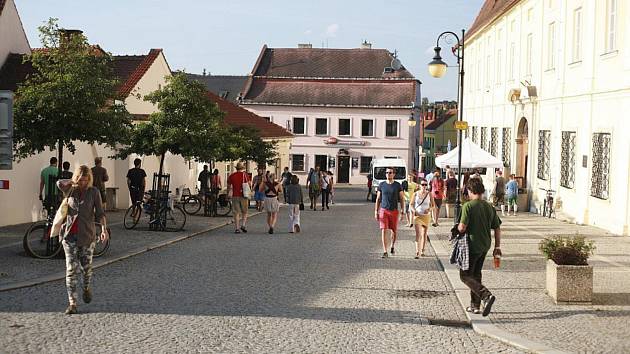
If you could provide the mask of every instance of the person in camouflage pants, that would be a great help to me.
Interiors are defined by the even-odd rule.
[[[90,289],[92,277],[92,261],[95,244],[94,242],[87,246],[78,246],[75,238],[71,235],[62,241],[62,243],[66,256],[66,284],[69,301],[69,304],[76,306],[78,297],[77,288],[79,281],[78,276],[82,269],[83,276],[83,290]]]

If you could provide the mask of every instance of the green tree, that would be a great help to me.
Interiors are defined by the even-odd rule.
[[[239,159],[247,160],[256,162],[259,165],[273,164],[277,156],[277,141],[274,140],[270,141],[263,140],[260,136],[259,131],[250,127],[240,127],[235,129],[235,134],[239,136],[240,142],[242,149],[238,158]]]
[[[124,158],[133,153],[160,156],[159,174],[163,175],[164,157],[168,153],[202,161],[221,160],[227,157],[237,156],[241,151],[231,131],[224,123],[224,113],[219,110],[218,106],[208,99],[205,87],[199,82],[190,80],[182,73],[177,73],[167,79],[167,83],[164,87],[145,96],[145,100],[157,105],[158,111],[149,115],[149,121],[140,123],[133,128],[130,137],[130,143],[121,149],[118,156]]]
[[[17,90],[14,110],[15,114],[14,148],[16,158],[21,159],[43,151],[47,148],[58,150],[59,171],[61,171],[64,147],[74,154],[76,150],[75,141],[104,144],[113,148],[125,138],[131,125],[131,118],[123,104],[112,104],[121,99],[117,92],[117,82],[112,73],[111,56],[98,48],[89,45],[86,37],[79,33],[70,34],[57,26],[57,19],[51,19],[44,25],[39,28],[43,48],[33,51],[32,55],[25,58],[25,62],[32,64],[33,72]]]

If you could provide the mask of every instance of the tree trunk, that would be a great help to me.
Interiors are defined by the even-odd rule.
[[[162,153],[161,155],[159,169],[159,173],[160,179],[163,173],[163,168],[165,156],[166,153]]]
[[[63,143],[60,139],[58,142],[58,173],[57,177],[59,178],[61,177],[63,158]]]

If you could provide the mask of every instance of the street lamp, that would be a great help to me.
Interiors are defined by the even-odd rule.
[[[428,64],[428,68],[430,75],[436,78],[440,78],[444,76],[447,70],[448,65],[443,61],[440,54],[441,48],[438,44],[443,37],[450,43],[448,40],[454,38],[457,42],[457,50],[453,51],[453,55],[457,58],[457,62],[459,67],[458,84],[458,100],[459,104],[458,115],[458,121],[463,121],[463,111],[464,79],[464,45],[463,41],[465,37],[465,30],[462,30],[461,39],[453,32],[447,31],[442,33],[438,36],[434,50],[435,54],[432,61]],[[454,223],[458,225],[461,215],[461,195],[460,191],[461,187],[462,177],[461,161],[462,157],[462,130],[459,128],[457,141],[458,149],[458,177]]]

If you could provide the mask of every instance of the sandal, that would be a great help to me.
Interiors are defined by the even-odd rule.
[[[420,257],[419,253],[417,251],[416,254],[414,258],[415,259],[419,259]]]
[[[481,310],[477,307],[468,306],[467,308],[466,306],[466,311],[470,313],[479,314],[481,313]]]
[[[236,234],[240,234],[241,232],[241,230],[239,229],[235,229],[234,232]]]

